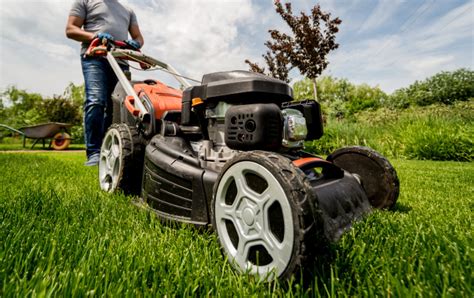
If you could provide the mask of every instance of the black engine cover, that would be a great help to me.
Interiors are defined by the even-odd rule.
[[[229,108],[226,113],[225,120],[226,129],[225,134],[225,140],[226,144],[229,148],[243,151],[250,150],[277,150],[281,145],[283,126],[283,120],[280,108],[275,104],[254,104],[234,106]]]

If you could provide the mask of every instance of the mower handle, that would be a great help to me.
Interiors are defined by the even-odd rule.
[[[115,48],[126,48],[130,49],[130,45],[129,47],[128,44],[123,41],[113,41],[104,39],[94,38],[91,42],[89,46],[84,55],[85,57],[96,56],[106,56],[111,46]]]
[[[102,56],[106,57],[110,55],[118,59],[127,60],[139,63],[141,68],[145,70],[151,67],[160,67],[171,75],[185,88],[192,86],[183,76],[179,74],[177,70],[169,64],[146,55],[139,50],[132,49],[125,41],[110,41],[107,43],[102,40],[102,45],[100,38],[95,38],[90,44],[83,57]]]

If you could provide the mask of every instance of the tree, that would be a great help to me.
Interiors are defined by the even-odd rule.
[[[73,101],[75,105],[81,106],[83,105],[85,97],[85,91],[84,84],[75,86],[75,84],[71,82],[66,88],[63,94],[63,97]]]
[[[2,113],[2,118],[0,118],[0,123],[16,127],[34,124],[45,120],[41,111],[41,104],[43,99],[41,95],[36,93],[29,93],[25,90],[18,89],[14,86],[9,86],[5,91],[1,93],[1,100],[4,107]]]
[[[272,76],[288,81],[288,74],[291,69],[295,67],[303,74],[312,80],[314,97],[317,99],[316,79],[329,64],[327,57],[330,51],[337,49],[339,45],[335,40],[335,34],[339,31],[338,27],[342,21],[338,18],[331,18],[331,14],[322,10],[319,4],[314,6],[311,11],[311,15],[301,12],[299,16],[293,14],[291,3],[281,4],[279,0],[275,0],[276,12],[280,15],[290,28],[292,33],[291,35],[279,32],[278,30],[269,30],[271,40],[267,41],[265,44],[269,50],[263,55]],[[265,69],[247,60],[245,62],[249,64],[252,70],[263,73]]]
[[[269,75],[273,77],[289,83],[289,79],[288,75],[291,68],[290,62],[288,58],[284,52],[271,48],[271,46],[267,41],[266,45],[270,48],[271,51],[267,51],[266,55],[262,55],[268,67],[269,71]],[[253,63],[247,59],[245,61],[250,67],[251,71],[264,74],[265,72],[265,68],[261,68],[257,63]]]

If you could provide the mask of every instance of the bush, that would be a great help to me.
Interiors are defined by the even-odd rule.
[[[372,87],[366,84],[355,85],[344,79],[339,79],[328,76],[319,78],[317,82],[318,100],[321,103],[324,114],[331,118],[343,118],[351,116],[358,112],[369,109],[376,109],[380,107],[382,103],[387,101],[388,97],[379,87]],[[313,93],[312,82],[308,78],[295,83],[293,86],[295,99],[298,100],[313,98]]]
[[[76,125],[81,123],[81,115],[80,111],[81,107],[76,105],[75,103],[68,99],[60,97],[54,97],[56,98],[47,99],[43,100],[41,106],[41,112],[48,121],[53,122],[71,123]]]
[[[458,101],[466,101],[474,97],[474,72],[463,68],[452,72],[441,72],[423,81],[417,81],[408,87],[397,90],[390,96],[390,100],[387,104],[386,107],[405,108],[410,105],[421,106],[426,106],[437,103],[448,104],[452,104]]]

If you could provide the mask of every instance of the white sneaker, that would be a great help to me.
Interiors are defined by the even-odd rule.
[[[83,164],[86,166],[95,166],[99,164],[99,159],[100,155],[99,153],[95,153],[90,156],[89,156],[87,161]]]

